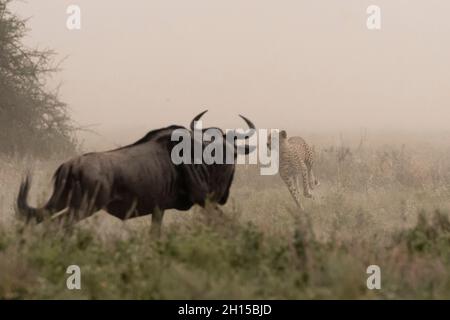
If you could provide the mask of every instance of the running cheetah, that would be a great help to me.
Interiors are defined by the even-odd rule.
[[[314,150],[307,144],[303,138],[299,137],[293,137],[287,138],[287,134],[285,130],[279,132],[279,172],[281,177],[286,184],[292,196],[299,207],[303,209],[300,199],[300,183],[299,179],[301,178],[303,183],[303,195],[308,198],[312,197],[311,191],[314,187],[319,185],[319,181],[315,177],[312,169],[314,162]],[[271,147],[271,135],[269,134],[267,146],[268,145],[269,150]]]

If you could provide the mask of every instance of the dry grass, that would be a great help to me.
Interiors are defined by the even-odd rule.
[[[0,297],[9,298],[258,298],[450,298],[450,224],[448,218],[450,206],[450,147],[440,138],[407,139],[395,136],[367,141],[356,138],[346,140],[312,136],[307,139],[315,142],[318,155],[316,172],[322,182],[313,200],[305,200],[306,214],[299,213],[279,177],[260,176],[257,166],[239,167],[230,201],[225,207],[226,218],[205,219],[198,207],[187,212],[168,211],[165,218],[163,238],[155,242],[148,233],[150,218],[144,217],[123,223],[102,212],[82,223],[68,234],[44,227],[23,229],[14,219],[13,201],[22,175],[26,168],[32,167],[34,178],[30,203],[43,203],[51,189],[50,178],[59,161],[35,161],[31,159],[0,159],[1,190],[0,200]],[[77,263],[82,269],[82,291],[68,291],[65,286],[65,267]],[[374,292],[366,288],[366,267],[372,264],[380,265],[382,272],[382,289]]]

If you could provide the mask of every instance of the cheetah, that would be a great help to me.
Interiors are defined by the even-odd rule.
[[[311,190],[313,190],[315,186],[319,186],[319,182],[315,176],[313,171],[314,157],[314,150],[307,144],[303,138],[295,136],[288,138],[285,129],[279,132],[279,173],[282,179],[286,184],[297,205],[302,209],[303,209],[300,199],[300,179],[302,179],[303,189],[303,195],[308,198],[312,198]],[[267,146],[271,150],[271,135],[269,134]]]

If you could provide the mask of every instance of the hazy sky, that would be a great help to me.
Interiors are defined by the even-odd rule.
[[[55,49],[61,57],[68,56],[62,65],[63,70],[54,81],[62,81],[61,96],[70,106],[73,117],[80,125],[96,124],[93,129],[121,143],[120,133],[131,131],[138,135],[150,129],[173,123],[186,125],[195,114],[207,107],[210,111],[204,122],[226,128],[242,126],[236,114],[241,113],[252,119],[258,127],[283,128],[296,131],[356,129],[363,127],[375,130],[448,128],[450,121],[450,0],[348,0],[344,1],[326,0],[134,0],[130,1],[106,0],[30,0],[14,4],[14,11],[25,17],[31,17],[28,44]],[[70,32],[66,27],[66,8],[70,3],[81,6],[82,29]],[[367,8],[370,4],[380,5],[382,12],[382,27],[380,31],[371,31],[366,28]]]

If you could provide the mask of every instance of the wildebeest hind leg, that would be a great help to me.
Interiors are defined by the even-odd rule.
[[[82,211],[79,209],[71,208],[69,207],[65,209],[65,210],[51,218],[51,222],[55,223],[57,225],[65,228],[73,225],[79,221],[93,214],[94,212],[90,212]]]
[[[75,187],[74,187],[70,196],[70,200],[68,208],[59,214],[52,217],[52,221],[56,223],[61,226],[66,227],[70,226],[90,216],[97,211],[101,209],[102,205],[99,200],[100,200],[99,194],[100,188],[99,184],[96,185],[95,189],[86,191],[87,192],[83,193],[80,184],[76,183]]]

